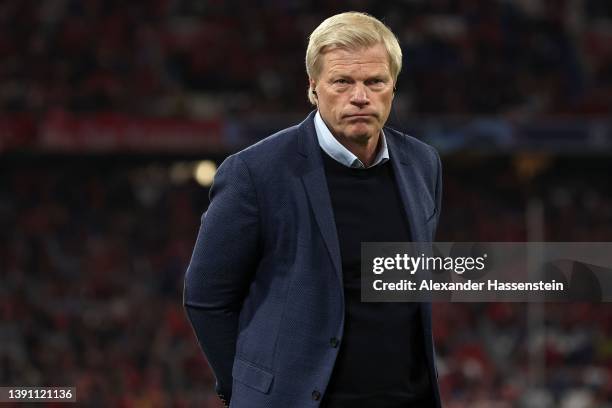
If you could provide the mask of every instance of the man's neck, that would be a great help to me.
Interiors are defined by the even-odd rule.
[[[375,159],[379,149],[380,141],[380,133],[366,140],[362,143],[344,138],[334,136],[342,145],[352,153],[367,167],[371,166]]]

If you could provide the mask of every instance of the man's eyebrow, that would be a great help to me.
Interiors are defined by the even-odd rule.
[[[341,72],[329,72],[328,77],[330,79],[339,79],[337,78],[346,79],[354,79],[353,76],[347,73]]]

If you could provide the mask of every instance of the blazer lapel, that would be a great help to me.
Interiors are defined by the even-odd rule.
[[[428,215],[422,201],[419,197],[419,188],[418,181],[421,176],[419,170],[408,157],[416,157],[410,145],[391,132],[386,132],[387,141],[391,160],[397,184],[409,223],[413,241],[424,243],[413,248],[419,252],[432,253],[424,222],[424,217]],[[440,406],[440,397],[434,358],[433,338],[431,322],[431,303],[426,302],[419,303],[425,351],[429,370],[430,381],[433,385],[434,396],[436,408]]]
[[[315,218],[330,256],[340,282],[342,282],[341,263],[341,259],[337,231],[330,197],[320,150],[318,143],[314,126],[314,115],[316,111],[311,113],[305,121],[299,126],[298,139],[298,152],[301,157],[301,177],[307,194],[314,213]]]
[[[417,184],[417,177],[418,171],[408,158],[410,153],[408,150],[412,148],[409,145],[398,138],[391,132],[386,132],[385,134],[389,150],[390,160],[392,164],[396,181],[410,228],[413,242],[420,242],[427,241],[427,237],[423,222],[424,212],[423,204],[418,199],[419,186]]]

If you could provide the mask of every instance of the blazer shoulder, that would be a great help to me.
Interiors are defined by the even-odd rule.
[[[421,155],[425,155],[429,157],[435,158],[436,161],[439,160],[439,154],[436,148],[412,136],[397,130],[389,127],[385,127],[384,130],[386,136],[395,139],[398,143],[396,144],[400,145],[404,144],[406,146],[412,151],[417,153]]]
[[[268,161],[275,161],[275,159],[286,160],[291,151],[295,151],[295,147],[297,144],[298,124],[279,131],[231,155],[241,158],[246,164],[255,163],[261,165],[263,160]]]

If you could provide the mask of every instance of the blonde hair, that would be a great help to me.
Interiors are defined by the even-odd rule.
[[[342,48],[350,50],[373,46],[377,44],[383,44],[389,56],[389,65],[394,85],[401,70],[402,62],[402,52],[396,37],[390,29],[380,21],[369,14],[358,12],[345,12],[328,18],[321,23],[310,35],[305,59],[306,69],[309,79],[317,79],[321,70],[321,56],[327,51],[334,48]],[[316,106],[316,101],[311,84],[309,85],[308,98],[312,104]]]

